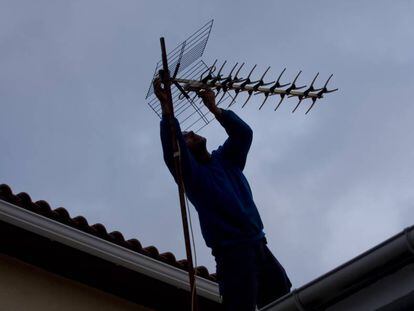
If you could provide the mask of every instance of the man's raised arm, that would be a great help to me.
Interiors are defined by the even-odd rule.
[[[225,110],[217,107],[214,93],[210,90],[203,90],[198,93],[206,106],[224,128],[229,136],[221,148],[221,151],[226,158],[232,162],[242,170],[244,169],[248,152],[252,142],[253,132],[251,128],[231,110]]]
[[[171,131],[174,129],[180,150],[181,166],[184,182],[188,182],[191,181],[195,165],[197,165],[195,160],[190,153],[186,145],[182,135],[179,123],[175,117],[174,114],[172,103],[170,103],[164,90],[161,86],[161,83],[159,79],[155,79],[153,84],[155,93],[160,102],[162,111],[162,118],[160,124],[160,135],[162,144],[164,161],[177,183],[177,180],[174,163],[174,154]],[[173,126],[169,123],[173,121]]]

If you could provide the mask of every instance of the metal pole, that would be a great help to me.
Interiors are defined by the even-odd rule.
[[[185,198],[185,191],[181,168],[181,161],[176,133],[176,129],[174,121],[174,114],[171,90],[171,80],[168,65],[167,56],[164,37],[161,37],[160,40],[162,57],[163,69],[162,75],[160,77],[168,96],[168,101],[171,106],[171,111],[173,112],[169,117],[169,121],[171,136],[174,158],[174,166],[177,179],[178,188],[180,205],[185,243],[186,253],[188,264],[190,288],[191,305],[193,310],[197,310],[197,297],[195,285],[195,272],[193,263],[189,231]]]

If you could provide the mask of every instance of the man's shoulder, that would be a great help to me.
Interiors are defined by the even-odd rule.
[[[220,145],[216,150],[212,151],[211,156],[213,162],[220,163],[221,166],[227,167],[232,166],[231,160],[230,162],[228,158],[225,154],[225,151],[222,145]]]
[[[222,157],[223,150],[223,146],[221,144],[219,147],[211,152],[211,155],[212,159],[217,159]]]

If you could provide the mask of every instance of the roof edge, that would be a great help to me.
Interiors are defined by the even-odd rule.
[[[328,306],[336,301],[341,300],[346,297],[357,291],[363,286],[374,282],[377,278],[382,276],[407,263],[409,258],[414,258],[414,226],[411,226],[383,242],[336,268],[273,302],[261,309],[261,311],[268,310],[299,311]]]
[[[72,227],[35,213],[0,199],[0,220],[11,224],[50,239],[98,257],[124,267],[185,290],[189,291],[188,273],[175,267],[138,253]],[[220,302],[218,290],[218,286],[215,282],[196,276],[197,294],[213,301]]]

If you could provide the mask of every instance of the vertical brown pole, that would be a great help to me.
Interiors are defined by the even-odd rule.
[[[186,253],[188,264],[190,288],[190,294],[192,303],[194,294],[194,310],[197,310],[197,297],[195,285],[195,274],[192,255],[189,231],[185,199],[185,193],[183,179],[181,169],[181,160],[179,154],[179,148],[176,135],[176,129],[174,121],[174,114],[171,90],[171,84],[166,51],[165,42],[163,36],[160,40],[162,57],[163,69],[161,80],[167,93],[169,103],[171,106],[172,115],[170,115],[168,122],[169,122],[171,135],[172,144],[174,155],[174,165],[176,176],[177,176],[180,206],[185,241]]]

